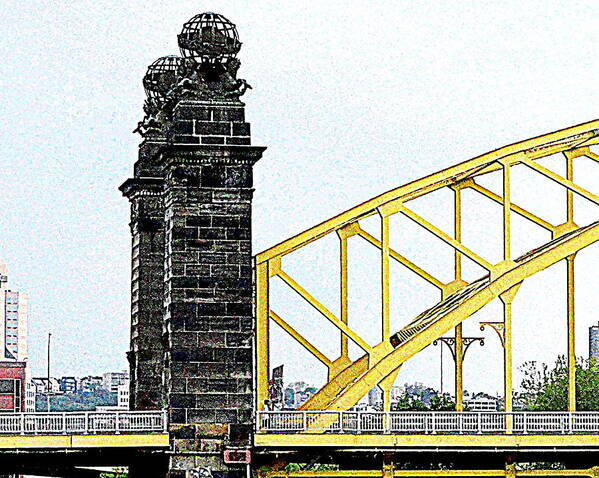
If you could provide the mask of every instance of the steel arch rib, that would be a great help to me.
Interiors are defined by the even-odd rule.
[[[393,201],[408,201],[463,180],[498,170],[502,167],[497,162],[508,159],[515,162],[538,159],[553,154],[577,148],[586,148],[599,143],[599,119],[509,145],[487,153],[386,192],[319,224],[260,253],[255,258],[257,265],[292,252],[346,225],[376,213],[377,208]]]
[[[449,296],[432,308],[424,312],[402,330],[406,330],[421,321],[431,319],[423,328],[415,330],[413,334],[406,337],[395,349],[388,343],[388,354],[371,368],[344,389],[327,405],[326,410],[337,411],[344,411],[356,404],[365,393],[398,368],[406,361],[436,339],[469,317],[495,298],[537,273],[594,243],[599,241],[599,221],[588,226],[580,228],[550,242],[520,257],[511,268],[496,278],[484,277]],[[315,425],[314,430],[327,428],[319,419]],[[475,291],[468,295],[468,289]],[[333,418],[324,417],[325,421]],[[462,300],[458,300],[462,293]]]

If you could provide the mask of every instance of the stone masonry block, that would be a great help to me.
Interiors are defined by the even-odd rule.
[[[195,134],[200,135],[231,135],[231,122],[216,122],[200,121],[196,121],[195,126]]]

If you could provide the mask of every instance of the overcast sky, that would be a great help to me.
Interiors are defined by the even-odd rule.
[[[255,144],[269,147],[255,169],[254,248],[255,253],[383,191],[509,143],[594,119],[599,116],[597,52],[599,5],[596,1],[349,1],[307,2],[253,1],[28,1],[2,0],[0,99],[4,127],[0,131],[0,255],[9,266],[11,287],[30,293],[30,360],[35,374],[44,370],[46,332],[54,333],[54,374],[87,374],[125,368],[129,337],[130,243],[128,203],[116,189],[131,174],[139,138],[130,133],[141,116],[144,97],[141,80],[148,64],[160,56],[178,53],[176,36],[185,20],[202,11],[218,11],[237,24],[242,43],[240,75],[254,87],[244,98]],[[537,355],[515,354],[516,362],[534,358],[547,361],[565,351],[564,318],[530,317],[544,296],[559,296],[564,289],[550,276],[521,322],[532,335],[519,342],[523,347],[534,341]],[[477,350],[466,378],[466,388],[501,389],[498,344],[487,332],[486,355]],[[598,319],[598,301],[588,284],[589,295],[582,298],[577,333],[580,355],[587,355],[587,328]],[[397,380],[438,383],[438,364],[421,358]],[[416,313],[429,304],[416,293],[405,296],[405,310]],[[596,282],[597,247],[585,261],[596,266],[584,280]],[[288,372],[290,380],[305,377],[308,369]],[[479,372],[488,365],[494,372],[488,376]],[[597,169],[589,169],[590,179],[597,179]],[[564,277],[558,266],[554,277]]]

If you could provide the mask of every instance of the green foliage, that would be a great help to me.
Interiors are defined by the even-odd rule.
[[[447,392],[441,396],[435,393],[431,396],[428,404],[419,397],[405,393],[399,398],[397,403],[392,403],[392,410],[397,411],[455,411],[455,402]]]
[[[315,472],[328,471],[332,471],[339,470],[339,465],[335,464],[323,464],[315,463],[309,465],[305,463],[288,463],[284,469],[286,473],[301,471],[311,471]]]
[[[567,392],[568,382],[567,362],[564,356],[559,356],[551,370],[546,364],[539,364],[533,361],[524,363],[520,369],[524,374],[521,386],[525,403],[527,409],[535,411],[566,411],[568,402]],[[599,410],[599,364],[594,360],[588,360],[578,359],[576,366],[576,409],[580,411],[594,411]]]
[[[66,412],[79,411],[92,411],[98,406],[117,406],[117,394],[101,389],[97,389],[91,392],[86,392],[68,393],[50,396],[50,411],[62,411]],[[45,394],[38,394],[36,397],[36,411],[41,412],[47,411],[47,398]]]
[[[126,468],[115,468],[110,472],[103,472],[99,474],[100,478],[127,478],[128,476],[128,472]]]

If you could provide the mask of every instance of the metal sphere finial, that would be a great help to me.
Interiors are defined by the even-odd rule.
[[[164,98],[168,92],[177,82],[177,74],[181,64],[181,58],[176,55],[169,55],[160,58],[153,62],[149,67],[143,79],[143,85],[148,98]]]
[[[191,58],[200,63],[210,63],[222,61],[236,56],[241,47],[237,31],[236,26],[226,18],[219,14],[210,12],[207,12],[196,15],[184,24],[181,32],[178,36],[178,41],[182,56],[185,58]]]

